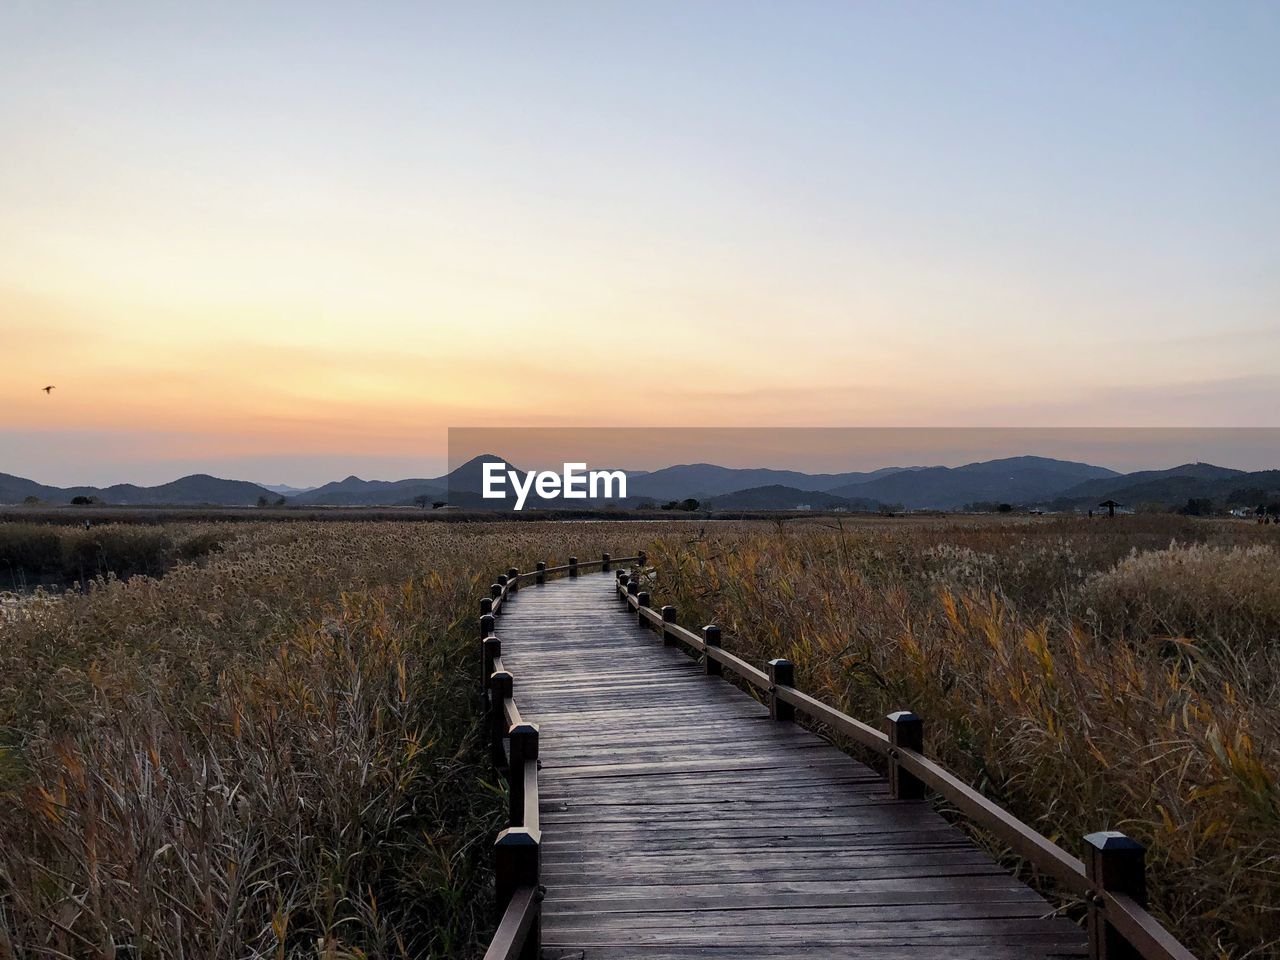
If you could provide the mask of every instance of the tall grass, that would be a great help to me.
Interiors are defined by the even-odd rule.
[[[475,603],[496,570],[546,557],[591,556],[646,535],[642,525],[317,523],[224,525],[224,548],[201,564],[179,564],[162,578],[108,579],[0,623],[0,957],[233,957],[285,955],[459,957],[473,953],[490,925],[489,844],[501,818],[502,802],[474,728]]]
[[[1155,911],[1201,954],[1246,958],[1274,954],[1280,938],[1280,804],[1276,788],[1280,757],[1280,589],[1274,577],[1277,544],[1272,527],[1141,517],[1059,523],[878,521],[849,524],[712,524],[697,538],[688,524],[376,523],[221,524],[218,550],[154,576],[95,580],[85,589],[17,608],[0,621],[0,957],[211,957],[463,957],[473,954],[490,926],[489,840],[502,819],[502,802],[473,723],[475,603],[496,569],[647,546],[660,571],[656,597],[679,603],[685,622],[722,622],[728,643],[750,657],[791,656],[803,686],[867,720],[907,706],[927,717],[930,750],[1013,811],[1070,848],[1085,831],[1116,826],[1150,845]]]
[[[654,598],[676,603],[692,621],[722,623],[727,645],[756,660],[782,655],[796,661],[799,685],[871,723],[894,709],[911,708],[927,719],[927,748],[961,775],[1055,841],[1077,852],[1082,834],[1104,828],[1121,829],[1148,845],[1154,912],[1203,956],[1260,957],[1280,953],[1280,669],[1280,546],[1269,527],[1154,518],[1033,524],[927,524],[721,528],[696,543],[664,538],[651,554],[660,574]]]
[[[229,531],[227,527],[213,524],[139,526],[115,523],[101,524],[86,529],[72,526],[28,523],[0,524],[0,590],[19,590],[40,585],[55,586],[86,583],[94,578],[110,576],[125,578],[136,575],[160,576],[179,562],[196,560],[220,548],[223,538]]]

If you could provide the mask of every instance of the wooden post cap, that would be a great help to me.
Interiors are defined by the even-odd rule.
[[[794,720],[794,706],[779,699],[777,692],[778,687],[794,687],[794,664],[789,659],[777,658],[767,662],[770,683],[769,698],[770,717],[777,721],[787,721]]]
[[[539,729],[537,725],[529,722],[522,722],[511,727],[508,733],[510,740],[512,763],[529,761],[538,759]]]
[[[495,844],[494,863],[498,911],[504,910],[514,892],[521,887],[538,886],[540,874],[540,839],[537,833],[523,827],[510,827],[500,832]]]
[[[496,701],[504,700],[512,697],[513,693],[514,677],[509,671],[504,670],[492,673],[489,679],[489,687]]]

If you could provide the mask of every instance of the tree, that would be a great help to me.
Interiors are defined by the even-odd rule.
[[[286,497],[282,495],[275,500],[274,505],[278,507],[283,507],[286,503]]]
[[[1212,499],[1206,498],[1197,498],[1193,497],[1188,499],[1185,505],[1179,512],[1185,515],[1192,516],[1210,516],[1214,511]]]
[[[77,495],[72,498],[70,504],[80,506],[89,505],[94,505],[102,502],[98,497],[94,496]]]
[[[998,505],[997,510],[1000,513],[1011,513],[1013,509],[1011,504],[1002,502]]]
[[[34,495],[27,495],[23,501],[24,505],[29,506],[35,506],[41,504],[40,498]]]
[[[431,498],[427,495],[418,495],[413,497],[413,503],[424,510],[432,503]]]
[[[269,501],[265,495],[262,495],[257,498],[257,506],[261,508],[268,506]]]
[[[433,501],[431,505],[433,510],[437,510],[442,508],[448,506],[447,501]]]
[[[683,511],[690,512],[698,510],[700,506],[699,500],[691,498],[686,498],[678,503],[678,509]]]

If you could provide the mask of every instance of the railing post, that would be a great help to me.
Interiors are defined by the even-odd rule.
[[[569,569],[568,573],[569,577],[574,578],[578,577],[578,559],[575,555],[569,558]]]
[[[607,553],[602,553],[602,571],[607,572],[611,571],[611,559],[610,554],[606,552]]]
[[[479,603],[481,616],[491,614],[492,610],[493,599],[489,596],[485,596],[480,599]]]
[[[509,577],[505,574],[501,574],[496,577],[496,583],[505,589],[509,581]]]
[[[493,636],[495,632],[496,619],[492,613],[486,613],[479,618],[479,625],[481,633],[481,638]]]
[[[642,550],[637,552],[637,567],[642,570],[646,566],[647,560],[647,555],[645,551]]]
[[[487,725],[489,721],[489,710],[488,691],[489,681],[494,669],[494,662],[501,654],[501,645],[499,639],[491,634],[481,637],[481,668],[478,710]]]
[[[519,589],[519,570],[515,566],[509,569],[507,574],[511,592],[517,592]]]
[[[503,741],[506,731],[504,700],[513,696],[513,675],[505,670],[492,673],[489,679],[489,727],[491,760],[497,768],[507,767],[507,759],[503,747]]]
[[[531,831],[523,827],[511,827],[499,833],[494,852],[494,864],[496,887],[496,902],[499,918],[505,911],[515,891],[523,887],[538,888],[540,881],[540,839],[537,831]],[[519,955],[520,960],[537,960],[541,951],[541,919],[535,919],[526,939],[524,948]]]
[[[615,586],[617,595],[620,600],[625,600],[626,594],[627,571],[620,569],[616,571],[616,582]]]
[[[639,596],[639,582],[633,577],[627,581],[626,592],[627,596]]]
[[[644,610],[648,608],[650,604],[650,594],[646,591],[637,591],[637,622],[638,626],[643,627],[647,626]]]
[[[546,582],[546,569],[547,565],[545,561],[539,561],[536,565],[537,574],[536,577],[536,583],[543,586]]]
[[[720,627],[713,624],[703,626],[703,637],[705,645],[709,648],[721,648],[722,644]],[[707,676],[722,676],[723,666],[719,661],[713,659],[708,650],[704,655],[704,671]]]
[[[490,590],[491,600],[496,600],[502,595],[502,585],[496,582],[491,585]],[[491,608],[492,610],[492,603]]]
[[[769,708],[771,718],[776,721],[794,721],[795,710],[793,705],[780,700],[777,695],[778,686],[794,687],[794,664],[788,659],[773,659],[768,662],[768,671],[770,683],[769,696]]]
[[[1119,831],[1101,831],[1084,836],[1086,873],[1094,888],[1088,904],[1088,935],[1090,960],[1137,960],[1141,955],[1106,919],[1104,891],[1126,895],[1145,908],[1147,904],[1145,865],[1145,847]]]
[[[665,624],[670,623],[675,624],[677,617],[677,607],[670,605],[664,605],[661,610],[661,614],[664,625],[662,632],[662,637],[664,645],[669,646],[676,644],[676,640],[675,635],[666,628]]]
[[[899,760],[899,750],[903,749],[923,753],[923,721],[910,711],[900,711],[888,715],[886,719],[887,731],[890,743],[889,758],[889,777],[892,796],[900,800],[915,800],[924,798],[925,788],[924,783],[910,773],[902,769]]]
[[[510,761],[507,777],[509,791],[509,818],[511,826],[525,826],[525,764],[538,762],[538,727],[531,723],[523,722],[512,727],[508,733]]]

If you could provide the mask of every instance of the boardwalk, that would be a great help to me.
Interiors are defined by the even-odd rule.
[[[592,574],[523,589],[509,598],[500,618],[504,664],[518,679],[520,711],[540,726],[543,917],[543,957],[549,960],[676,960],[680,958],[874,958],[878,960],[994,960],[1087,955],[1084,932],[1066,920],[1050,917],[1047,902],[1009,875],[922,801],[894,801],[883,778],[794,723],[772,721],[766,708],[722,679],[705,677],[694,660],[643,628],[615,597],[612,575]]]

